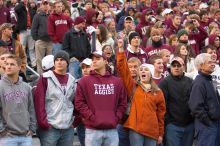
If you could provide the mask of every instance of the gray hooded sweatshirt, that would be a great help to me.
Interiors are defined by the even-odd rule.
[[[3,77],[0,81],[0,132],[2,132],[6,130],[12,134],[17,135],[24,135],[30,130],[35,133],[36,127],[36,122],[35,113],[31,88],[27,83],[23,82],[21,78],[19,78],[18,82],[14,83],[11,82],[7,77]]]

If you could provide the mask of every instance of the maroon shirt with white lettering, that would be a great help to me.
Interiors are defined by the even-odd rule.
[[[146,53],[148,58],[150,58],[152,55],[157,54],[158,54],[160,50],[165,49],[170,50],[168,51],[173,52],[172,48],[170,46],[166,44],[162,44],[161,46],[157,47],[149,46],[144,49],[143,49],[145,53]]]
[[[96,71],[91,71],[90,75],[82,77],[78,83],[75,96],[75,100],[74,104],[75,108],[82,116],[85,127],[92,129],[114,129],[122,118],[125,112],[127,105],[127,96],[125,88],[121,79],[112,75],[111,74],[111,73],[107,71],[105,75],[100,75],[95,72]]]
[[[63,42],[64,34],[72,28],[72,23],[73,23],[72,19],[68,16],[66,16],[62,14],[58,15],[60,14],[52,13],[48,18],[48,33],[53,43],[61,43]]]

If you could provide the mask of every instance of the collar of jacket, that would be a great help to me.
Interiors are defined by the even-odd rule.
[[[48,16],[48,14],[46,12],[42,11],[41,11],[38,13],[42,16]]]
[[[200,75],[208,80],[212,80],[212,76],[210,74],[206,74],[200,71],[198,72],[199,74]]]
[[[180,80],[184,78],[185,74],[183,71],[183,74],[178,76],[173,76],[171,72],[170,75],[174,80]]]
[[[73,28],[71,30],[72,33],[77,33],[75,34],[81,33],[79,34],[84,34],[86,33],[82,30],[78,32]]]
[[[2,80],[4,80],[7,84],[13,86],[11,85],[17,84],[17,85],[21,83],[22,81],[22,77],[21,79],[20,75],[17,81],[18,82],[13,82],[9,79],[7,75],[3,75]]]

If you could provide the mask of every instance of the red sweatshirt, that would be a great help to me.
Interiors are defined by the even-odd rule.
[[[58,15],[60,14],[52,13],[48,18],[48,33],[50,37],[54,44],[55,43],[61,43],[63,42],[64,34],[72,28],[72,24],[73,22],[71,18],[62,14]]]
[[[111,129],[115,128],[119,121],[122,117],[126,109],[127,105],[127,96],[123,84],[122,80],[117,77],[113,76],[108,72],[103,76],[99,75],[93,71],[89,75],[82,78],[80,80],[78,83],[75,96],[75,108],[82,116],[85,127],[93,129]]]
[[[0,25],[4,23],[10,23],[10,19],[11,21],[10,16],[10,12],[8,8],[3,6],[1,7],[0,8],[0,15],[1,13],[0,21]]]

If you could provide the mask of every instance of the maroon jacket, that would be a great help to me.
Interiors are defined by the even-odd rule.
[[[197,55],[199,54],[203,44],[202,43],[206,38],[208,35],[204,28],[201,26],[199,27],[198,28],[199,32],[195,33],[190,33],[189,36],[189,43],[193,50],[194,50],[193,53],[194,51],[196,56]]]
[[[82,116],[85,127],[93,129],[111,129],[115,128],[119,121],[122,118],[127,106],[127,96],[123,84],[122,80],[117,77],[113,76],[108,70],[104,76],[102,76],[98,74],[94,72],[96,71],[91,71],[90,75],[84,77],[80,79],[77,86],[75,98],[75,108],[81,115]]]
[[[8,8],[3,6],[3,7],[0,8],[0,15],[1,13],[0,21],[0,25],[4,23],[10,23],[11,21],[10,16],[10,12]]]
[[[159,85],[160,81],[164,79],[164,76],[162,74],[161,78],[152,77],[153,81],[158,85]]]
[[[201,25],[206,31],[208,28],[209,24],[211,21],[210,20],[207,22],[202,21],[198,22],[200,23],[200,27]]]
[[[177,34],[177,32],[181,29],[180,25],[179,28],[174,27],[174,26],[172,23],[169,28],[165,31],[165,35],[168,39],[169,37],[169,36],[173,34]]]
[[[134,57],[138,58],[141,62],[142,63],[147,63],[147,55],[141,48],[140,51],[137,53],[132,51],[128,45],[126,52],[125,50],[125,52],[127,60],[128,60],[132,57]]]
[[[48,18],[48,33],[53,43],[62,43],[63,41],[64,34],[72,28],[72,24],[73,22],[71,18],[62,14],[61,15],[55,14],[57,13],[52,13]]]
[[[145,16],[148,11],[147,10],[143,11],[143,12],[140,19],[140,23],[136,26],[135,31],[139,33],[139,34],[142,39],[146,38],[146,35],[148,30],[151,25],[152,25],[154,24],[150,24],[147,20],[146,22]]]

